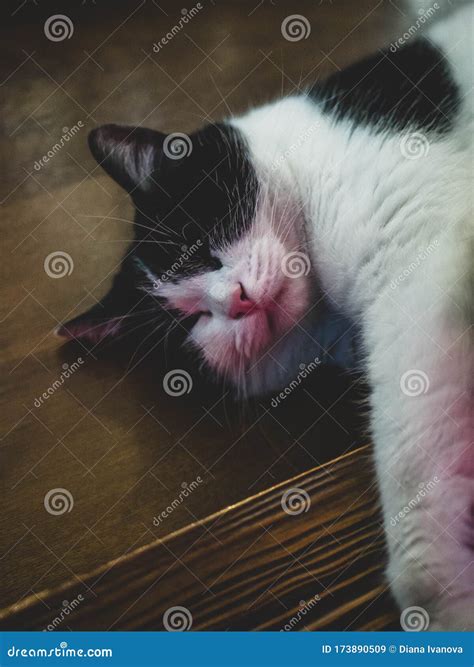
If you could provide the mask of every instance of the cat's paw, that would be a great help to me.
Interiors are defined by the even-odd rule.
[[[413,566],[407,568],[401,572],[397,563],[397,567],[389,566],[387,576],[390,582],[391,589],[400,609],[400,624],[402,629],[406,631],[474,631],[474,586],[470,589],[458,590],[452,585],[444,588],[440,582],[435,580],[425,567]],[[394,571],[398,571],[394,578]]]
[[[432,610],[428,629],[432,631],[474,631],[474,599],[471,595],[470,597],[457,600],[445,599],[439,602]]]
[[[389,552],[389,561],[386,574],[393,594],[401,610],[401,626],[403,615],[408,608],[420,608],[427,617],[425,629],[441,631],[461,631],[474,629],[474,576],[473,523],[470,509],[473,503],[472,490],[472,479],[459,476],[441,479],[413,509],[408,509],[399,521],[387,522],[387,537]]]
[[[438,601],[435,603],[425,603],[425,606],[417,605],[412,605],[402,608],[400,615],[400,623],[401,629],[409,632],[418,631],[470,631],[474,630],[474,612],[472,599],[456,601],[448,600]]]

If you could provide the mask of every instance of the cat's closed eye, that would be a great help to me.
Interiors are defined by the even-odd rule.
[[[215,255],[211,252],[210,256],[209,265],[211,269],[215,271],[220,270],[223,266],[222,261]]]

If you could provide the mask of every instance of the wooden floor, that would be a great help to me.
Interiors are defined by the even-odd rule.
[[[361,440],[357,389],[350,378],[322,369],[275,410],[267,399],[244,410],[226,394],[201,382],[195,368],[185,366],[194,380],[191,393],[175,399],[163,393],[162,380],[166,367],[164,352],[148,357],[139,350],[111,349],[97,358],[78,346],[64,346],[52,333],[56,324],[88,307],[104,294],[131,234],[131,207],[126,197],[95,165],[87,149],[87,131],[106,121],[146,125],[166,131],[190,131],[206,121],[234,113],[302,86],[385,44],[398,34],[402,17],[393,4],[373,1],[202,2],[203,9],[157,54],[152,47],[184,15],[176,2],[120,2],[112,3],[64,3],[74,28],[70,39],[55,42],[47,39],[42,26],[50,14],[47,3],[19,2],[2,31],[2,167],[1,360],[1,476],[4,507],[0,517],[1,549],[0,608],[55,586],[181,528],[356,447]],[[282,19],[295,12],[309,18],[312,32],[306,40],[289,43],[281,34]],[[57,252],[68,253],[69,275],[52,279],[44,270],[46,257]],[[152,520],[199,476],[203,482],[160,523]],[[84,126],[45,164],[39,163],[61,136],[78,123]],[[70,511],[52,513],[48,493],[59,489]],[[265,627],[264,616],[254,619],[255,626]]]
[[[101,630],[160,630],[172,628],[203,630],[362,630],[399,629],[397,611],[382,580],[384,537],[367,448],[349,453],[329,464],[307,472],[196,523],[126,557],[116,560],[57,589],[32,596],[0,613],[0,628],[40,630],[44,629]]]

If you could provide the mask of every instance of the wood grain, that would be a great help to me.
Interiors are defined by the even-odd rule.
[[[368,449],[361,448],[330,463],[307,472],[226,509],[120,559],[111,562],[76,581],[31,597],[4,610],[0,615],[0,627],[15,629],[43,629],[60,617],[64,602],[85,598],[57,627],[79,630],[91,629],[162,630],[165,611],[176,606],[185,607],[192,618],[192,628],[196,630],[371,630],[397,628],[397,613],[383,585],[384,543]],[[291,502],[297,494],[304,504]]]

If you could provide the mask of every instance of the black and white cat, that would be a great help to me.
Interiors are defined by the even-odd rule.
[[[191,135],[165,135],[149,129],[108,125],[91,132],[90,147],[99,164],[131,194],[136,208],[135,237],[110,292],[99,306],[60,327],[59,335],[96,342],[127,330],[132,313],[154,309],[165,330],[176,323],[175,335],[194,348],[213,372],[228,378],[242,395],[253,395],[281,389],[298,373],[299,365],[348,335],[348,320],[360,334],[363,367],[371,388],[371,429],[389,553],[388,580],[401,609],[419,605],[430,615],[430,629],[474,629],[474,448],[473,437],[474,343],[471,330],[473,319],[473,214],[472,203],[473,93],[472,4],[459,9],[401,48],[392,47],[333,76],[304,94],[293,95],[218,124],[208,126]],[[341,355],[350,366],[354,359],[346,352]]]

